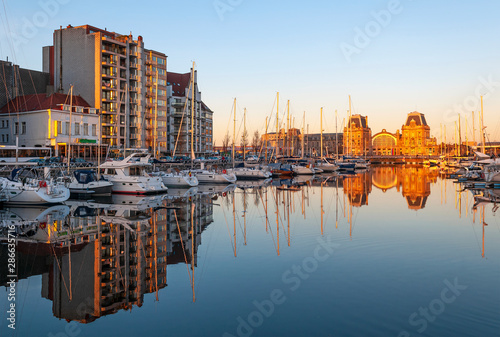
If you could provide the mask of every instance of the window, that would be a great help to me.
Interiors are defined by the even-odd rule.
[[[83,126],[83,134],[84,136],[88,136],[89,134],[88,123],[84,123]]]
[[[5,120],[5,121],[6,126],[4,127],[8,128],[9,126],[9,120]]]
[[[96,129],[96,124],[92,124],[92,136],[97,136]]]
[[[1,123],[1,128],[5,128],[5,120],[2,120]]]
[[[5,134],[2,134],[2,143],[5,143]]]
[[[80,135],[80,125],[79,123],[75,123],[74,126],[75,131],[75,135]]]
[[[64,134],[69,135],[70,131],[70,124],[69,122],[65,122],[65,130]]]
[[[17,122],[15,122],[14,134],[17,135],[18,135],[19,131],[19,123]]]
[[[57,121],[57,128],[56,132],[62,134],[63,134],[62,126],[62,122],[61,121]]]
[[[6,143],[10,142],[9,141],[9,134],[4,135],[7,137],[5,137],[6,139]]]

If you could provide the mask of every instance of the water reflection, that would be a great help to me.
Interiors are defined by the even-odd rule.
[[[84,201],[72,201],[48,208],[5,208],[0,210],[2,250],[5,254],[6,224],[15,224],[18,241],[18,278],[22,279],[41,274],[41,296],[51,301],[53,315],[58,318],[85,323],[93,322],[100,317],[143,306],[145,294],[154,294],[155,300],[160,300],[160,290],[167,287],[167,265],[186,264],[192,294],[192,301],[196,301],[195,285],[198,262],[198,252],[204,230],[214,222],[214,207],[220,208],[216,212],[222,213],[230,235],[232,254],[238,258],[238,245],[247,246],[247,227],[256,219],[248,215],[253,211],[264,211],[258,221],[265,233],[271,235],[277,257],[281,256],[284,247],[293,247],[292,240],[301,240],[294,232],[294,222],[308,215],[320,224],[316,234],[325,235],[325,226],[334,224],[331,216],[335,213],[335,230],[344,224],[349,225],[349,238],[353,236],[353,208],[368,209],[370,195],[379,190],[377,196],[396,191],[406,202],[408,209],[418,211],[425,208],[431,194],[433,184],[440,183],[441,203],[446,202],[446,191],[456,190],[454,202],[459,215],[471,216],[473,225],[478,220],[482,227],[482,239],[481,256],[486,256],[485,226],[485,208],[491,203],[493,213],[497,210],[500,197],[498,190],[461,190],[451,182],[441,179],[437,170],[419,166],[378,166],[355,174],[308,177],[256,182],[242,182],[226,186],[200,186],[189,189],[171,189],[168,194],[150,197],[115,195],[107,199]],[[8,274],[4,264],[1,268],[0,284],[6,287]],[[241,220],[242,238],[238,235]]]

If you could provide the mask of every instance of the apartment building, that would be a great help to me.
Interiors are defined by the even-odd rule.
[[[193,71],[184,74],[169,72],[167,73],[168,83],[169,104],[168,131],[170,136],[168,143],[168,152],[177,155],[191,155],[191,133],[193,141],[193,151],[195,156],[203,156],[213,152],[213,111],[201,100],[201,93],[198,88],[197,71]]]
[[[113,148],[142,148],[146,146],[145,125],[146,101],[145,103],[146,81],[144,74],[145,62],[144,42],[140,35],[135,40],[132,35],[123,35],[87,25],[74,27],[70,25],[65,28],[55,30],[53,36],[53,46],[43,47],[43,70],[50,73],[50,80],[57,92],[68,92],[71,85],[75,94],[79,94],[93,107],[99,110],[102,115],[102,142]]]

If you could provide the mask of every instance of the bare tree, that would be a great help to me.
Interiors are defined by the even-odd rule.
[[[240,146],[243,147],[243,146],[247,147],[248,145],[248,132],[245,130],[244,130],[242,135],[241,138]]]
[[[260,151],[261,144],[261,140],[258,129],[254,133],[251,145],[252,145],[253,149],[256,154]]]
[[[222,141],[222,151],[225,153],[227,153],[229,145],[231,141],[231,139],[228,132],[227,132]]]

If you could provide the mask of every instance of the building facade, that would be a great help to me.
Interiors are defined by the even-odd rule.
[[[401,137],[399,130],[397,130],[395,134],[386,131],[386,129],[383,129],[382,132],[378,133],[372,137],[372,154],[378,156],[399,156],[401,153],[400,145]]]
[[[168,72],[167,76],[168,80],[168,92],[169,98],[168,105],[170,113],[168,114],[167,123],[168,136],[167,151],[170,154],[191,156],[191,139],[193,139],[193,151],[195,156],[204,156],[213,152],[213,112],[202,100],[197,81],[197,71],[183,74]]]
[[[343,139],[344,145],[344,153],[348,155],[361,156],[371,155],[372,153],[371,149],[372,143],[371,130],[368,125],[368,117],[357,114],[350,117],[347,125],[344,129],[344,135]]]
[[[0,140],[2,145],[16,145],[16,140],[19,147],[52,147],[56,156],[60,155],[67,156],[71,146],[71,158],[97,159],[97,149],[99,137],[99,117],[96,109],[92,108],[83,98],[76,96],[71,98],[67,95],[55,93],[49,96],[43,94],[35,95],[19,96],[12,100],[0,110]],[[106,153],[104,148],[101,153]],[[16,113],[9,112],[16,111]]]
[[[401,130],[401,135],[400,150],[402,155],[409,156],[415,156],[438,155],[438,148],[436,139],[430,137],[430,127],[427,123],[424,114],[417,112],[412,112],[408,114],[406,121]]]

